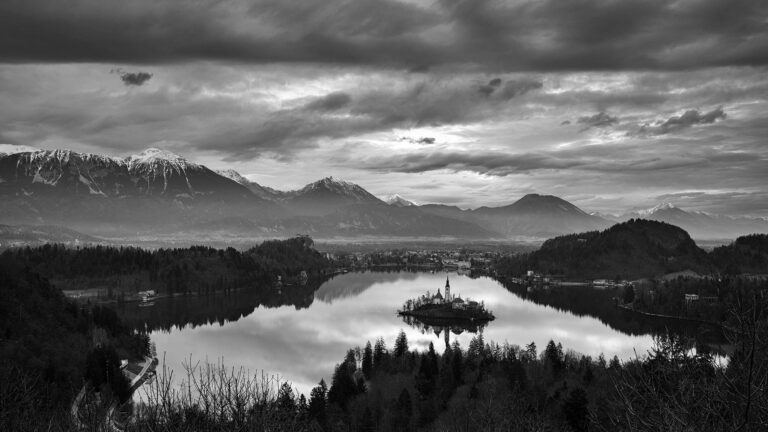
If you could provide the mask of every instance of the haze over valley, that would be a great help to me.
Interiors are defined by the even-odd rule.
[[[604,229],[617,222],[638,218],[662,221],[682,227],[697,239],[732,239],[752,232],[768,232],[768,219],[753,217],[738,217],[686,211],[666,202],[647,210],[632,210],[620,215],[590,213],[556,196],[533,194],[511,199],[508,205],[467,209],[436,203],[418,205],[399,196],[378,198],[359,185],[328,176],[295,190],[278,190],[250,181],[232,169],[216,171],[167,151],[152,149],[124,158],[61,150],[36,150],[23,147],[6,150],[0,157],[0,192],[6,204],[0,211],[0,223],[11,225],[42,225],[67,227],[89,235],[133,239],[150,234],[182,238],[201,236],[212,239],[287,237],[301,232],[319,238],[385,238],[389,237],[482,240],[518,240],[539,241],[555,235]]]

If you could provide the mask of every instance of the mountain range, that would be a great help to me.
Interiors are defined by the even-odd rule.
[[[763,233],[768,232],[768,221],[764,218],[739,217],[720,215],[697,211],[684,210],[667,201],[649,209],[634,210],[619,216],[601,214],[599,216],[605,219],[617,222],[622,222],[634,219],[644,219],[664,222],[681,227],[689,233],[692,237],[700,239],[732,239],[750,233]]]
[[[768,221],[762,219],[736,218],[686,211],[667,204],[645,211],[637,211],[618,216],[590,214],[563,199],[549,195],[529,194],[506,206],[466,209],[440,204],[419,205],[396,194],[382,200],[356,184],[328,176],[297,190],[282,191],[259,185],[233,170],[215,171],[167,151],[152,148],[125,158],[121,158],[62,150],[37,150],[23,146],[1,146],[0,151],[0,224],[61,225],[92,235],[109,236],[138,236],[146,234],[235,237],[274,237],[306,233],[318,238],[371,236],[446,237],[479,239],[542,238],[569,233],[604,229],[619,221],[640,218],[659,220],[680,226],[697,238],[732,238],[745,233],[768,232]]]

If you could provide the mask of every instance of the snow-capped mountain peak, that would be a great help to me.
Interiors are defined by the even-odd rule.
[[[249,186],[252,182],[240,174],[240,173],[233,169],[225,169],[223,170],[216,170],[216,173],[222,176],[230,179],[242,185]]]
[[[40,149],[33,147],[25,145],[0,144],[0,155],[6,155],[22,153],[42,151]]]
[[[382,202],[359,185],[343,180],[332,177],[326,177],[315,182],[309,184],[297,191],[289,193],[298,199],[305,199],[300,197],[319,196],[335,196],[353,202]]]
[[[384,198],[386,199],[384,200],[387,204],[399,207],[407,207],[413,206],[417,205],[413,202],[404,198],[397,194],[394,194]]]
[[[198,165],[188,161],[184,158],[168,151],[156,148],[148,148],[140,153],[130,156],[125,160],[131,165],[145,164],[148,165],[161,163],[184,169],[191,166],[195,167]]]
[[[637,211],[638,214],[644,216],[651,215],[659,211],[675,209],[677,208],[671,203],[667,202],[663,202],[649,209]]]
[[[356,184],[329,176],[308,185],[303,189],[308,190],[313,190],[324,189],[329,190],[347,195],[355,195],[361,188]]]

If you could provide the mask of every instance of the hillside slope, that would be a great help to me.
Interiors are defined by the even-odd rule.
[[[595,231],[556,237],[545,242],[539,250],[530,254],[527,258],[526,264],[532,269],[552,274],[561,274],[573,278],[609,278],[633,279],[658,276],[669,273],[689,269],[701,274],[711,272],[712,267],[710,258],[705,251],[699,248],[687,233],[678,227],[661,222],[633,219],[600,232]]]

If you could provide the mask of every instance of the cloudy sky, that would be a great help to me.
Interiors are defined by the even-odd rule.
[[[559,195],[587,210],[615,213],[668,201],[690,210],[768,216],[768,2],[761,0],[571,0],[497,1],[429,0],[219,1],[5,0],[0,3],[0,142],[126,156],[148,147],[161,147],[214,168],[232,167],[256,182],[281,189],[295,188],[329,174],[356,182],[379,196],[396,193],[419,202],[439,202],[467,207],[507,204],[530,192]]]

